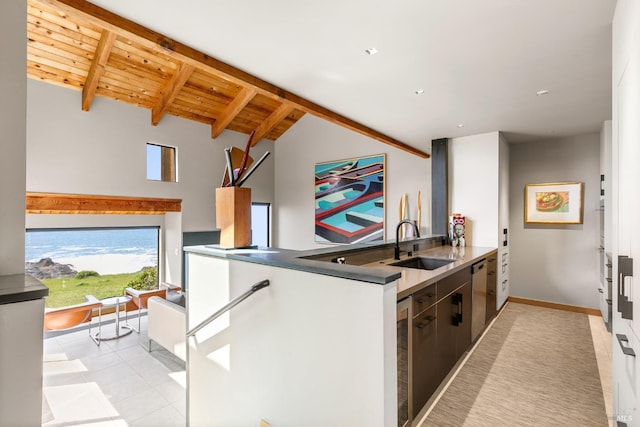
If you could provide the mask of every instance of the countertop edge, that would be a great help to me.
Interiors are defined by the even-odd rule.
[[[15,274],[0,276],[0,305],[22,302],[40,299],[49,295],[49,288],[42,284],[39,280],[32,276],[27,274]]]
[[[228,250],[211,245],[184,246],[184,252],[221,258],[291,269],[335,277],[384,285],[398,280],[403,281],[403,272],[408,269],[395,267],[391,268],[380,268],[370,265],[359,266],[306,259],[310,251],[301,251],[273,248],[237,249]],[[419,277],[413,281],[411,286],[403,286],[398,293],[398,299],[404,298],[419,289],[471,265],[498,249],[494,247],[483,247],[453,248],[449,246],[434,247],[423,251],[428,256],[443,257],[443,253],[465,252],[463,251],[473,252],[473,256],[463,258],[446,267],[432,271],[419,273]],[[342,247],[334,252],[345,251]]]
[[[213,245],[198,245],[196,246],[187,246],[183,248],[185,252],[234,260],[273,266],[335,277],[384,285],[393,282],[401,277],[401,272],[391,272],[353,265],[332,263],[323,261],[318,261],[299,258],[308,252],[271,248],[258,249],[254,250],[248,249],[227,250],[214,248]]]

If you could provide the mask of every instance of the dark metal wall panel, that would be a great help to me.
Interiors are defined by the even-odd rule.
[[[182,243],[183,247],[186,246],[205,245],[210,244],[219,244],[220,238],[220,230],[212,230],[210,231],[183,232],[182,239]],[[182,276],[183,290],[186,290],[187,281],[186,280],[186,256],[183,250],[182,255]]]
[[[431,169],[432,175],[432,234],[440,234],[447,235],[448,221],[448,138],[442,138],[440,139],[432,140],[432,148],[431,157],[432,165]]]

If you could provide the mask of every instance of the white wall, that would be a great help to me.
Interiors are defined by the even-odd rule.
[[[277,153],[275,179],[277,213],[274,213],[274,244],[280,247],[294,249],[307,249],[324,246],[314,242],[314,167],[316,163],[354,157],[386,153],[386,239],[395,239],[395,227],[398,221],[398,207],[403,194],[408,194],[409,208],[411,219],[417,219],[417,191],[421,190],[422,210],[422,234],[430,233],[431,213],[431,161],[405,152],[307,114],[276,142]],[[430,151],[431,141],[425,141],[424,151]]]
[[[507,229],[509,234],[509,201],[510,179],[510,165],[509,161],[510,155],[510,146],[508,142],[501,133],[499,139],[499,208],[498,231],[498,246],[504,248],[503,242],[504,240],[504,229]],[[509,242],[509,237],[507,234],[507,245]]]
[[[453,213],[460,213],[466,217],[465,239],[468,246],[498,247],[499,183],[499,147],[500,137],[498,131],[483,134],[451,139],[449,143],[448,161],[449,193],[449,216]]]
[[[0,64],[0,134],[0,228],[0,275],[4,275],[24,273],[24,247],[25,243],[24,234],[25,173],[26,151],[25,146],[26,112],[26,1],[1,2],[0,9],[0,50],[2,57]]]
[[[25,248],[24,226],[26,150],[26,1],[5,1],[0,3],[0,50],[2,57],[0,64],[0,184],[0,275],[24,274]],[[42,403],[42,341],[44,302],[40,300],[0,305],[0,425],[29,426],[40,424]]]
[[[185,231],[209,230],[215,227],[214,191],[220,184],[224,168],[224,148],[234,145],[243,148],[248,136],[226,130],[217,140],[210,139],[210,126],[168,115],[155,127],[150,124],[150,111],[145,109],[98,97],[94,101],[89,112],[80,111],[81,93],[76,91],[28,79],[27,127],[27,191],[153,197],[182,198],[183,226]],[[178,167],[178,183],[168,183],[146,180],[146,142],[177,147]],[[272,155],[245,184],[253,188],[253,201],[271,201],[273,192],[272,176],[274,159]],[[273,142],[264,140],[250,151],[255,160],[266,150],[273,151]]]
[[[590,308],[599,308],[597,289],[599,275],[598,266],[598,247],[599,225],[598,214],[600,186],[599,175],[599,133],[574,137],[510,145],[510,266],[511,295],[526,298]],[[584,222],[579,225],[524,224],[524,193],[525,183],[579,181],[584,182]]]
[[[262,418],[274,426],[391,426],[397,424],[396,282],[380,285],[282,268],[188,253],[189,292],[187,296],[188,328],[193,328],[219,308],[248,289],[253,284],[265,279],[270,280],[270,286],[253,295],[197,333],[188,346],[188,376],[189,426],[258,426]]]
[[[226,130],[216,141],[210,138],[210,126],[168,115],[155,127],[150,124],[150,111],[97,96],[88,113],[81,110],[81,92],[29,79],[27,86],[27,152],[26,191],[170,198],[182,199],[181,218],[172,217],[167,223],[163,216],[93,215],[27,215],[27,228],[54,227],[157,225],[165,228],[165,280],[179,283],[181,276],[180,267],[181,231],[199,231],[215,229],[215,188],[220,185],[225,167],[224,148],[234,146],[244,149],[247,139],[246,135]],[[177,147],[178,183],[169,183],[146,180],[146,142]],[[272,141],[263,140],[250,151],[255,161],[268,149],[272,154],[246,183],[245,187],[252,187],[252,201],[273,203],[274,145]]]

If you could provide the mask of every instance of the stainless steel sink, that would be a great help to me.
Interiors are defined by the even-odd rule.
[[[427,270],[434,270],[438,268],[450,264],[456,260],[438,258],[420,257],[414,257],[403,260],[394,262],[388,265]]]

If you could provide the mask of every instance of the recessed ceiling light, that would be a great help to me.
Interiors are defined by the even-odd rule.
[[[536,92],[536,95],[539,96],[545,95],[549,94],[549,90],[545,90],[547,89],[543,90],[540,90]]]
[[[458,124],[457,127],[459,128],[463,128],[464,126],[464,124]]]
[[[365,50],[365,51],[368,55],[372,56],[379,52],[378,51],[375,47],[371,47]]]
[[[424,90],[422,89],[417,89],[416,91],[415,89],[415,94],[418,95],[420,95],[424,93]]]

